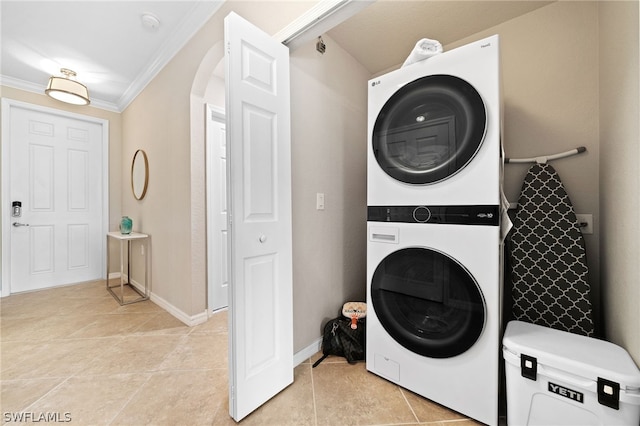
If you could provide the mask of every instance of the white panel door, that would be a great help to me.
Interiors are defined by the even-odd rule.
[[[21,217],[11,217],[10,276],[10,289],[12,293],[51,287],[59,285],[101,279],[104,271],[103,224],[103,140],[103,129],[101,124],[35,110],[12,106],[10,116],[10,202],[19,201],[22,205]]]
[[[289,60],[288,49],[234,13],[225,17],[226,66],[227,138],[229,174],[230,286],[230,365],[229,372],[230,394],[229,403],[231,415],[237,422],[293,382],[292,257],[291,222],[291,179],[289,85]]]
[[[208,312],[219,310],[228,306],[228,266],[227,191],[226,124],[226,118],[223,111],[218,111],[210,105],[207,109],[208,116],[206,126],[207,214],[207,226],[208,300]]]

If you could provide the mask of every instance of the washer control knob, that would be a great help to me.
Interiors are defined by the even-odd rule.
[[[419,206],[414,209],[413,213],[413,217],[416,222],[421,223],[425,223],[429,221],[431,217],[431,212],[428,207],[424,206]]]
[[[259,242],[262,243],[264,243],[267,239],[267,238],[265,235],[261,235],[259,238]]]

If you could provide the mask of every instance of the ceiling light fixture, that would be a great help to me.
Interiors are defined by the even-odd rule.
[[[51,76],[45,92],[49,96],[60,101],[77,105],[88,105],[90,102],[88,90],[86,86],[75,80],[76,73],[73,71],[65,68],[61,68],[60,71],[64,76],[54,77],[56,76]]]

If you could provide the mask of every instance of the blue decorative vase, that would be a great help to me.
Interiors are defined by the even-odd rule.
[[[131,233],[132,231],[132,219],[127,216],[123,216],[120,223],[120,232],[123,234],[127,235]]]

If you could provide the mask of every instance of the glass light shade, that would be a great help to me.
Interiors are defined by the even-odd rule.
[[[55,99],[68,103],[78,105],[87,105],[90,103],[88,89],[83,84],[65,77],[55,77],[50,77],[48,85],[45,91],[47,95]]]

